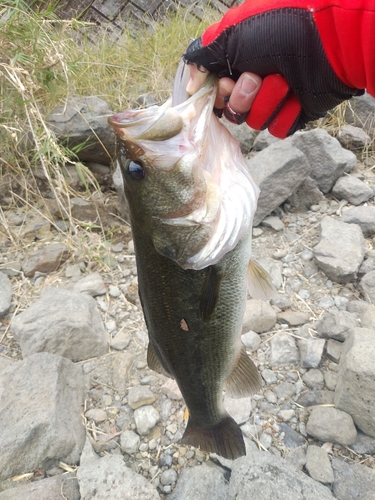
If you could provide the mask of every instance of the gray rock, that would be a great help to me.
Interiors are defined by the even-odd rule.
[[[297,326],[302,325],[308,322],[310,318],[310,314],[308,313],[303,312],[299,311],[288,310],[282,312],[277,315],[277,320],[282,323],[285,323],[291,326]]]
[[[244,155],[247,155],[251,150],[253,146],[254,140],[256,136],[256,132],[252,129],[245,123],[238,125],[233,124],[227,120],[222,120],[223,125],[229,130],[233,137],[239,141],[241,150]]]
[[[62,499],[73,500],[80,500],[80,496],[77,478],[74,473],[66,473],[64,474],[58,475],[41,480],[25,484],[0,492],[0,500],[54,500]]]
[[[356,453],[360,454],[364,454],[375,455],[375,438],[374,438],[363,433],[359,431],[357,434],[357,440],[351,446],[351,447]]]
[[[375,233],[375,206],[361,206],[357,207],[351,207],[342,211],[341,221],[346,223],[359,225],[363,233],[364,237],[369,237]]]
[[[335,392],[335,403],[336,407],[351,414],[358,428],[369,435],[375,437],[375,401],[374,397],[375,391],[375,329],[356,328],[345,344],[340,361],[339,368],[339,378]]]
[[[155,401],[156,397],[152,391],[146,387],[140,385],[129,388],[128,397],[128,403],[130,407],[134,410],[142,406],[148,405],[152,405]]]
[[[302,393],[297,399],[297,403],[305,407],[313,406],[318,405],[322,405],[333,404],[334,400],[334,392],[330,390],[311,390]]]
[[[17,360],[13,360],[9,358],[3,357],[5,356],[0,355],[0,372],[1,372],[10,366],[15,364]]]
[[[304,382],[309,388],[314,389],[322,389],[324,386],[324,379],[323,375],[321,371],[317,369],[310,369],[304,374],[302,378]]]
[[[311,177],[307,177],[298,187],[287,200],[287,203],[296,209],[304,211],[308,210],[312,205],[316,205],[324,199],[324,195],[319,189],[315,181]]]
[[[261,339],[259,335],[257,333],[250,330],[250,331],[245,333],[241,336],[241,340],[243,344],[244,344],[247,350],[253,351],[257,350],[261,343]]]
[[[74,285],[73,290],[76,292],[85,293],[93,297],[104,294],[108,291],[101,275],[99,272],[95,272],[89,274],[80,280]]]
[[[284,445],[288,448],[292,449],[301,447],[301,446],[305,445],[306,441],[304,437],[287,424],[282,422],[279,425],[281,430],[284,434]]]
[[[306,468],[311,477],[317,481],[324,483],[333,483],[334,479],[333,469],[332,468],[327,451],[317,446],[308,446],[306,456]]]
[[[249,397],[245,398],[236,399],[229,397],[225,394],[224,401],[224,405],[227,411],[237,423],[237,424],[242,425],[249,419],[251,411],[251,400]]]
[[[32,252],[26,256],[22,266],[23,271],[27,277],[33,277],[36,272],[45,273],[49,273],[58,269],[61,264],[66,261],[69,256],[70,251],[66,245],[59,243],[52,243],[54,244],[44,245],[42,249],[35,252]]]
[[[339,283],[346,283],[355,279],[364,258],[365,252],[365,244],[362,232],[358,226],[344,223],[336,220],[330,217],[325,217],[321,222],[321,234],[319,243],[313,249],[316,261],[320,269],[332,280]]]
[[[229,500],[248,500],[252,498],[280,500],[303,500],[324,500],[333,499],[329,489],[313,480],[301,472],[296,470],[283,459],[275,456],[270,453],[258,452],[254,452],[245,457],[242,457],[234,462],[229,487]]]
[[[362,149],[370,144],[371,140],[370,136],[361,128],[350,125],[343,125],[340,129],[337,135],[337,139],[343,147],[352,151],[357,151]]]
[[[261,300],[252,300],[247,300],[246,305],[245,313],[243,321],[242,330],[244,332],[251,330],[257,333],[262,333],[272,329],[276,322],[276,313],[274,309],[266,302]]]
[[[299,362],[299,352],[294,338],[286,333],[280,333],[271,339],[270,343],[271,349],[271,353],[270,360],[271,364],[282,365],[295,364]]]
[[[339,142],[322,129],[315,129],[307,132],[296,133],[293,138],[293,145],[301,150],[305,155],[311,166],[311,171],[310,175],[315,181],[319,189],[324,193],[328,193],[338,178],[342,176],[344,172],[350,172],[356,164],[357,160],[355,154],[342,148]]]
[[[367,298],[370,303],[375,304],[375,270],[367,273],[363,276],[360,282],[360,288],[361,288],[363,292],[365,297]]]
[[[345,199],[350,203],[354,205],[359,205],[367,201],[374,196],[375,193],[371,187],[356,177],[349,175],[340,178],[335,184],[332,189],[332,194],[339,199]]]
[[[0,419],[1,423],[0,444],[0,480],[40,468],[47,469],[62,461],[69,464],[77,464],[85,439],[85,430],[81,421],[81,414],[84,395],[82,369],[67,359],[48,353],[38,353],[10,366],[0,374]]]
[[[359,326],[359,323],[357,315],[346,311],[337,311],[333,310],[323,314],[321,318],[316,325],[316,330],[319,336],[323,338],[338,340],[342,342],[346,340],[351,333]]]
[[[258,225],[261,221],[287,199],[306,178],[310,173],[311,167],[305,156],[300,150],[293,146],[293,138],[289,138],[282,141],[278,142],[268,147],[247,161],[249,170],[255,181],[259,185],[261,192],[258,202],[258,206],[254,220],[254,226]]]
[[[104,421],[108,418],[106,411],[102,409],[98,408],[93,408],[85,412],[85,416],[88,420],[92,420],[93,421],[97,424]]]
[[[359,316],[361,323],[362,328],[372,328],[375,323],[375,305],[368,304],[367,302],[361,301],[351,301],[348,305],[348,311]]]
[[[275,231],[280,232],[278,231],[283,231],[285,227],[282,221],[279,217],[273,216],[268,216],[262,221],[262,225],[269,228],[273,229]]]
[[[277,381],[277,377],[275,373],[272,370],[268,369],[264,369],[261,373],[262,377],[263,377],[267,384],[272,385],[270,384],[275,384]]]
[[[335,340],[330,339],[327,341],[326,348],[326,356],[331,360],[336,363],[338,363],[340,359],[343,345],[342,343]]]
[[[325,343],[325,339],[299,339],[298,343],[301,365],[302,368],[316,368],[319,366],[323,352]]]
[[[7,275],[0,271],[0,318],[6,315],[10,308],[12,296],[12,288],[11,283]]]
[[[283,310],[290,308],[292,306],[292,302],[290,298],[287,295],[283,294],[277,294],[273,299],[272,297],[271,303],[280,309]]]
[[[273,144],[280,142],[280,139],[274,136],[266,129],[261,131],[257,134],[257,135],[254,140],[253,146],[254,150],[259,151],[260,151],[272,145]]]
[[[325,384],[328,390],[333,391],[334,391],[337,385],[338,379],[338,373],[330,370],[329,370],[324,373],[324,378]]]
[[[107,338],[102,320],[94,299],[88,295],[62,289],[47,287],[42,292],[41,298],[35,302],[27,309],[13,319],[11,323],[11,327],[13,334],[20,344],[23,356],[28,356],[37,352],[45,351],[60,355],[75,361],[91,358],[105,354],[108,350]]]
[[[173,469],[172,468],[164,471],[163,471],[160,477],[160,481],[162,485],[170,485],[177,481],[177,472]]]
[[[56,107],[47,117],[48,124],[56,134],[59,140],[68,145],[69,148],[73,148],[78,145],[85,143],[85,147],[78,151],[77,155],[81,161],[101,163],[105,165],[110,165],[115,152],[115,143],[114,136],[108,125],[108,118],[112,113],[111,107],[105,102],[99,98],[90,96],[91,97],[70,97],[64,105]]]
[[[81,496],[81,500],[159,500],[160,498],[155,487],[141,475],[134,472],[126,466],[122,456],[109,454],[100,458],[95,454],[89,441],[87,440],[85,446],[84,453],[82,453],[80,464],[77,474]]]
[[[355,442],[357,436],[357,432],[352,418],[349,414],[335,408],[329,407],[318,407],[313,407],[306,426],[306,430],[308,434],[321,441],[325,441],[345,445],[349,445]]]
[[[366,93],[364,95],[352,98],[350,101],[350,106],[346,106],[345,111],[345,120],[348,124],[352,124],[357,127],[361,128],[371,135],[375,133],[374,125],[375,119],[375,100],[370,94]]]
[[[215,466],[209,462],[201,465],[186,469],[178,480],[176,488],[167,498],[167,500],[206,500],[210,499],[221,500],[229,500],[229,487],[224,475],[223,469]]]
[[[333,487],[334,496],[340,500],[374,500],[375,484],[375,471],[361,464],[349,464],[338,458],[334,458],[332,464],[335,481]]]
[[[283,280],[282,271],[283,267],[281,262],[269,257],[263,257],[256,260],[270,275],[272,279],[273,284],[277,290],[282,286]]]
[[[279,399],[284,398],[282,399],[286,400],[294,396],[296,392],[296,386],[294,383],[286,382],[282,382],[274,387],[273,390],[277,397]]]
[[[130,430],[126,430],[128,431],[123,432],[120,437],[120,444],[122,449],[125,453],[132,454],[136,453],[138,451],[140,443],[140,437],[134,432]]]
[[[285,458],[290,465],[292,466],[297,470],[302,470],[304,466],[306,463],[306,455],[305,446],[299,446],[295,448],[290,450],[288,454]]]
[[[134,412],[134,417],[137,429],[137,432],[141,435],[147,435],[155,426],[159,422],[160,418],[160,414],[154,407],[150,405],[146,405],[136,409]]]
[[[375,271],[375,259],[371,258],[366,258],[368,259],[365,259],[360,268],[358,273],[360,276],[369,273],[367,272]]]

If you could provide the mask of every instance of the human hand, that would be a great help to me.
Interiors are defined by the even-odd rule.
[[[316,25],[315,10],[308,8],[312,0],[299,0],[297,8],[292,0],[285,0],[276,3],[272,0],[251,0],[234,9],[230,9],[220,22],[208,28],[201,37],[190,44],[184,56],[184,60],[217,73],[221,79],[216,107],[223,108],[223,96],[232,94],[229,103],[230,107],[239,114],[251,110],[246,119],[248,126],[257,129],[268,128],[273,135],[282,138],[292,134],[297,130],[304,127],[307,122],[324,116],[327,111],[343,101],[364,92],[345,83],[345,77],[339,79],[327,58],[319,31]],[[249,98],[250,104],[244,99],[241,105],[240,92],[243,81],[249,76],[256,81],[254,93]],[[195,71],[187,89],[192,94],[205,76]],[[329,0],[321,0],[325,5],[327,11],[331,8]],[[259,77],[264,79],[259,87]],[[233,80],[236,84],[229,82],[228,77]]]

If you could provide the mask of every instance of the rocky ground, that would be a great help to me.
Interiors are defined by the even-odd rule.
[[[4,208],[0,263],[0,499],[159,499],[302,499],[375,500],[375,158],[369,149],[373,128],[345,126],[338,133],[339,142],[322,129],[310,130],[280,142],[265,133],[253,134],[247,128],[236,128],[251,172],[262,190],[253,233],[253,255],[271,274],[279,295],[270,303],[248,299],[241,340],[262,374],[263,389],[251,398],[236,400],[225,397],[226,408],[242,427],[248,455],[233,462],[179,444],[185,428],[185,405],[175,382],[148,369],[146,361],[147,334],[138,297],[135,258],[129,227],[119,219],[113,192],[106,190],[111,180],[108,166],[89,164],[99,156],[94,150],[87,161],[104,188],[104,195],[93,199],[76,198],[71,201],[74,218],[92,226],[101,222],[106,228],[106,239],[100,231],[82,234],[78,228],[68,233],[68,223],[55,212],[46,186],[44,202],[32,209],[12,204],[11,188],[4,175],[0,189],[1,204]],[[356,100],[365,110],[365,116],[375,116],[375,103],[368,95]],[[53,213],[46,219],[45,206]],[[73,172],[71,182],[80,183]]]

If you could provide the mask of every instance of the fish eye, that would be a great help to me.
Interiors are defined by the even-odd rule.
[[[136,180],[140,180],[144,178],[145,174],[145,171],[142,162],[138,161],[130,161],[127,166],[127,171],[132,178]]]

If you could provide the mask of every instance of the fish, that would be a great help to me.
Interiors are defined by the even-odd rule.
[[[150,368],[176,380],[185,401],[189,417],[181,442],[232,460],[246,454],[241,428],[227,412],[223,403],[223,392],[237,398],[247,397],[261,388],[261,379],[254,362],[250,359],[241,343],[241,330],[249,285],[253,295],[263,298],[275,291],[267,273],[251,259],[252,220],[256,209],[259,189],[249,173],[238,143],[213,113],[218,79],[211,73],[202,88],[191,97],[184,92],[189,75],[189,67],[181,63],[176,76],[172,97],[160,106],[124,111],[110,117],[109,122],[117,137],[117,162],[122,174],[125,194],[128,204],[137,265],[139,296],[149,336],[147,361]]]

